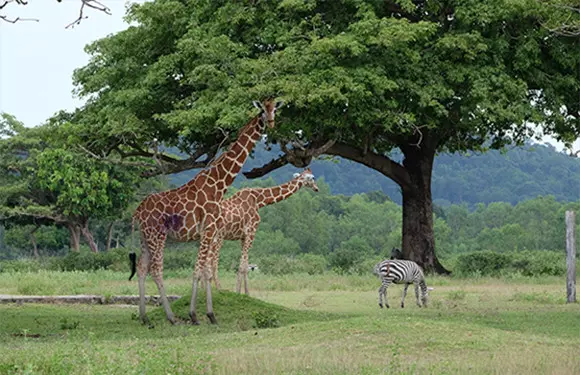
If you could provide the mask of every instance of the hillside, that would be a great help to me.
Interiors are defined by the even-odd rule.
[[[552,146],[536,145],[528,145],[520,148],[513,148],[504,153],[495,150],[484,154],[463,155],[455,154],[441,154],[435,158],[432,189],[434,202],[442,206],[465,203],[472,207],[478,203],[487,203],[501,201],[513,204],[542,195],[552,195],[559,201],[577,201],[580,197],[580,159],[570,157],[555,150]],[[380,190],[387,194],[396,202],[401,203],[401,198],[398,186],[393,182],[379,173],[364,166],[347,160],[337,158],[333,160],[319,160],[312,163],[312,170],[317,178],[323,178],[329,185],[333,194],[353,195],[353,194]],[[275,151],[267,152],[262,145],[258,145],[253,158],[248,160],[244,166],[244,171],[264,164],[279,154]],[[278,184],[288,180],[297,169],[292,166],[286,166],[265,177],[272,177]],[[181,185],[190,179],[197,171],[193,170],[172,175],[171,180],[175,185]],[[239,186],[248,180],[240,174],[233,185]],[[396,154],[392,157],[399,161],[401,156]]]

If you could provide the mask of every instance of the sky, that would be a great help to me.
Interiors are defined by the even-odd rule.
[[[23,6],[12,3],[5,7],[0,14],[7,15],[11,20],[17,17],[28,18],[39,18],[39,22],[18,22],[14,24],[0,21],[0,112],[5,112],[13,115],[27,126],[35,126],[40,124],[59,110],[72,110],[82,105],[83,101],[73,95],[72,76],[74,69],[82,67],[89,61],[89,57],[84,51],[84,46],[107,35],[123,30],[129,26],[123,21],[126,0],[101,0],[111,11],[111,15],[85,7],[84,15],[90,16],[73,28],[64,28],[78,17],[80,8],[80,0],[62,0],[61,4],[53,0],[29,0],[29,5]],[[563,146],[548,135],[542,139],[552,144],[560,151]],[[574,150],[580,150],[580,139],[574,143]],[[131,0],[141,3],[147,0]]]

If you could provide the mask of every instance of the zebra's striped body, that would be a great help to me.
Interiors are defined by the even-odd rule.
[[[406,260],[386,260],[379,263],[375,266],[374,273],[381,278],[382,284],[379,290],[379,306],[383,309],[383,294],[385,301],[385,306],[389,308],[387,297],[387,288],[391,283],[398,284],[405,284],[400,307],[404,308],[404,301],[407,291],[408,286],[412,283],[414,284],[417,303],[418,307],[426,306],[427,302],[428,292],[423,272],[421,268],[415,262]],[[421,289],[421,298],[419,298],[419,289]]]

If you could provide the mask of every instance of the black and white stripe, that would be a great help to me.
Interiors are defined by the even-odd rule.
[[[379,306],[383,309],[383,294],[385,301],[385,306],[389,308],[387,297],[387,288],[391,283],[398,284],[405,283],[400,307],[404,308],[404,301],[407,291],[408,286],[412,283],[414,284],[417,303],[419,307],[427,305],[428,289],[426,285],[423,271],[415,262],[407,260],[386,260],[377,264],[374,269],[374,273],[381,278],[382,284],[379,290]],[[419,296],[419,289],[421,289],[421,299]]]

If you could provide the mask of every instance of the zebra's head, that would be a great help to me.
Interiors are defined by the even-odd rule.
[[[390,258],[391,260],[396,259],[403,259],[402,255],[402,251],[399,249],[395,247],[393,247],[391,252],[391,256]]]

